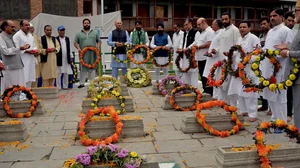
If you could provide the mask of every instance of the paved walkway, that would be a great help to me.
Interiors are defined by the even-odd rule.
[[[176,162],[180,167],[199,168],[211,168],[214,163],[214,157],[217,147],[222,146],[235,146],[247,144],[253,144],[253,133],[258,122],[250,123],[250,126],[245,126],[246,130],[242,131],[236,135],[226,138],[222,138],[211,136],[206,133],[189,134],[185,134],[180,131],[180,127],[182,123],[181,118],[186,112],[170,110],[166,111],[161,108],[164,98],[159,95],[151,95],[151,87],[141,89],[133,88],[128,88],[133,98],[135,107],[135,112],[126,114],[142,116],[146,132],[150,134],[144,137],[121,139],[117,145],[139,153],[139,155],[145,157],[148,162]],[[18,145],[0,147],[0,168],[35,168],[39,167],[48,168],[61,168],[64,161],[69,158],[73,158],[78,154],[85,151],[86,147],[82,146],[78,140],[75,140],[77,125],[80,120],[81,106],[82,101],[87,95],[86,87],[82,89],[75,89],[59,92],[59,99],[43,100],[45,108],[47,112],[42,116],[34,116],[21,120],[25,122],[30,136],[27,141]],[[267,143],[288,143],[289,139],[281,135],[270,134],[266,136]],[[271,116],[266,116],[263,111],[257,115],[262,120],[269,121]]]

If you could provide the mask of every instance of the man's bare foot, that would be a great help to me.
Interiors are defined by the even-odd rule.
[[[288,116],[287,118],[287,122],[291,122],[292,121],[292,117]]]
[[[249,117],[247,121],[249,122],[253,122],[257,121],[257,118],[255,118]]]
[[[260,108],[259,107],[257,111],[259,112],[266,111],[268,110],[268,108],[262,107],[261,107]]]
[[[243,116],[248,116],[248,113],[244,112],[246,113],[242,113]]]
[[[272,115],[272,111],[270,110],[265,114],[268,115]]]

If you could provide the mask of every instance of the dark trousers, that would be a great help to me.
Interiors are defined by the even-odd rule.
[[[267,110],[268,108],[268,100],[262,98],[264,97],[260,96],[261,101],[262,103],[262,107],[260,108],[265,109]]]
[[[292,87],[288,87],[287,90],[287,116],[292,117],[293,113],[293,91]]]
[[[207,78],[203,76],[204,68],[205,68],[206,60],[202,60],[204,61],[198,61],[198,66],[199,74],[201,78],[202,86],[204,90],[204,92],[210,94],[212,97],[213,93],[213,89],[212,87],[208,87],[207,84]]]

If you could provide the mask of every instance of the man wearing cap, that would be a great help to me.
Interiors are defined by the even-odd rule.
[[[170,37],[168,34],[164,33],[164,24],[162,23],[158,23],[156,26],[157,30],[157,34],[154,35],[151,41],[150,47],[154,49],[157,47],[161,47],[162,45],[162,50],[160,50],[156,51],[155,57],[152,59],[155,59],[158,64],[162,65],[168,63],[168,51],[165,51],[168,49],[172,47],[172,42]],[[157,67],[154,65],[155,67],[156,83],[158,83],[160,76],[160,70],[162,69],[164,73],[164,77],[168,75],[168,66],[166,67],[161,68]]]
[[[69,74],[72,74],[72,70],[70,65],[71,63],[71,58],[73,57],[71,54],[70,46],[70,42],[69,37],[65,36],[65,27],[63,26],[59,26],[58,28],[58,32],[59,36],[56,37],[61,47],[60,48],[59,52],[56,54],[57,58],[57,72],[56,85],[58,88],[59,89],[66,89],[68,88],[68,84]],[[61,76],[63,79],[63,84],[61,81]]]
[[[135,47],[137,45],[145,45],[149,46],[149,40],[147,32],[142,28],[142,24],[141,21],[137,20],[135,23],[136,28],[132,31],[130,35],[130,39],[132,44],[132,47]],[[144,48],[140,48],[133,54],[133,58],[137,61],[141,61],[144,60],[147,54],[145,49]],[[131,61],[131,67],[134,68],[138,66],[138,65],[134,64]],[[144,65],[140,65],[141,66],[146,69],[146,64],[142,64]]]
[[[35,66],[35,56],[39,55],[38,54],[38,51],[36,46],[35,44],[34,37],[29,33],[30,27],[30,25],[28,21],[26,20],[21,20],[20,22],[20,26],[21,28],[13,37],[14,42],[17,48],[23,45],[28,44],[30,45],[30,48],[21,52],[21,58],[24,65],[24,77],[26,85],[26,88],[31,88],[31,85],[33,81],[34,83],[36,79]]]

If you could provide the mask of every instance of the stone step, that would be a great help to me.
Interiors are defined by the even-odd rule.
[[[10,107],[14,114],[15,113],[24,113],[28,112],[31,105],[31,101],[26,100],[24,101],[15,101],[9,102]],[[32,115],[43,115],[45,113],[45,109],[43,108],[43,104],[42,100],[38,100],[37,103],[36,109],[33,111]],[[3,105],[3,103],[1,100],[0,105],[0,117],[4,117],[7,116],[6,110],[5,112]]]
[[[211,110],[203,110],[202,113],[206,114],[206,123],[216,129],[220,131],[231,130],[235,124],[236,123],[231,122],[231,114],[227,113],[222,109],[218,109],[214,108]],[[196,133],[202,133],[206,132],[203,128],[198,122],[196,118],[195,113],[189,113],[184,115],[183,115],[182,119],[181,128],[182,132],[187,134]],[[243,123],[245,118],[241,115],[237,115],[239,120]],[[240,129],[243,130],[244,128]]]
[[[260,159],[258,155],[256,150],[251,151],[247,151],[235,152],[231,151],[231,147],[218,147],[216,156],[215,157],[215,162],[213,167],[216,168],[246,168],[244,167],[251,168],[257,168],[261,166],[261,164],[259,160]],[[272,163],[272,167],[278,167],[295,168],[299,168],[300,162],[300,146],[296,144],[280,144],[279,148],[275,150],[271,150],[273,151],[268,155],[268,157]],[[239,146],[242,147],[244,146]]]
[[[23,123],[19,124],[16,124],[12,125],[8,124],[9,125],[0,125],[0,142],[18,141],[23,142],[27,139],[29,135],[28,134],[26,125]]]
[[[40,87],[38,88],[32,88],[32,90],[36,95],[38,99],[57,99],[58,97],[58,88],[56,87]]]
[[[152,94],[155,95],[161,95],[161,94],[158,88],[158,84],[153,84],[152,89]],[[175,87],[175,83],[170,83],[165,86],[165,87],[169,95],[171,92]]]

